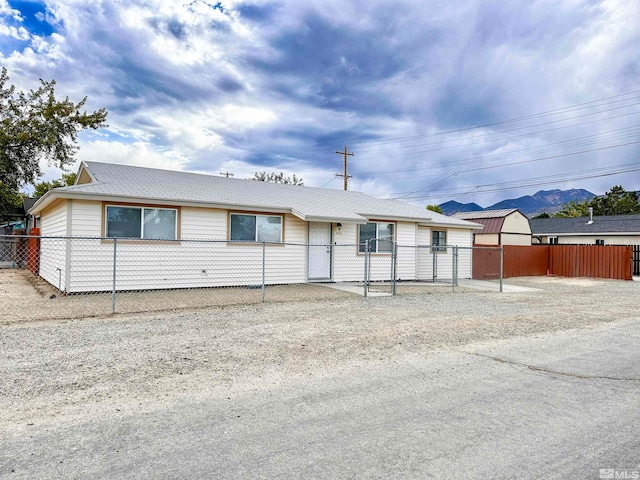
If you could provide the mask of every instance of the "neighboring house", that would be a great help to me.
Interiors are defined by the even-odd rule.
[[[551,218],[531,219],[532,239],[533,244],[591,244],[602,245],[640,245],[640,215],[598,216],[593,216],[591,221],[589,217],[567,218]]]
[[[504,209],[500,210],[488,210],[456,213],[453,218],[465,220],[484,225],[484,229],[474,235],[474,244],[483,245],[531,245],[531,229],[528,218],[517,209]]]
[[[27,234],[32,230],[30,229],[37,227],[34,216],[28,213],[33,206],[37,200],[37,198],[27,197],[23,197],[23,209],[25,213],[25,225]]]
[[[267,267],[270,283],[303,283],[309,281],[350,281],[363,279],[365,242],[371,239],[371,279],[388,279],[392,240],[401,246],[436,245],[472,246],[472,234],[480,225],[446,216],[399,201],[378,199],[358,192],[295,186],[190,173],[94,162],[82,162],[74,186],[52,189],[39,199],[29,212],[36,217],[43,237],[92,237],[96,240],[78,240],[78,246],[42,241],[39,273],[44,279],[68,292],[111,290],[113,237],[118,237],[117,248],[119,255],[136,259],[136,267],[124,272],[118,266],[119,284],[122,289],[183,288],[197,286],[252,285],[257,281],[249,273]],[[397,277],[403,279],[428,279],[424,257],[417,248],[403,250],[403,261],[397,265]],[[261,266],[262,242],[269,242],[270,256],[278,255],[278,265]],[[170,274],[169,265],[193,266],[193,272],[179,276]],[[468,258],[458,269],[459,278],[471,277],[471,263]],[[187,242],[192,239],[220,241],[215,243]],[[436,254],[451,255],[451,249],[442,248]],[[305,244],[326,245],[315,249]],[[211,260],[214,250],[217,261]]]

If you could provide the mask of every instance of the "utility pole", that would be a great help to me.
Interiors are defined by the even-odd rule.
[[[220,172],[219,171],[220,175],[222,175],[228,178],[234,176],[234,174],[227,171],[228,172]]]
[[[346,144],[343,151],[337,151],[334,153],[339,154],[344,156],[344,173],[342,174],[335,174],[336,177],[343,177],[344,179],[344,189],[346,192],[348,185],[348,179],[353,177],[350,175],[348,175],[347,164],[347,160],[348,156],[354,156],[354,153],[348,153]]]

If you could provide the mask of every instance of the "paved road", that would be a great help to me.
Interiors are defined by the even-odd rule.
[[[462,347],[421,357],[417,356],[348,374],[309,378],[308,382],[250,393],[234,398],[212,396],[203,400],[182,400],[143,414],[117,413],[89,422],[68,419],[43,427],[5,432],[0,451],[0,474],[7,478],[460,478],[599,478],[599,469],[640,470],[640,321],[628,321],[580,331],[569,331]]]

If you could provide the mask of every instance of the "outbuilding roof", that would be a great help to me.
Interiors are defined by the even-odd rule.
[[[82,162],[78,173],[76,185],[52,189],[39,199],[30,212],[37,213],[56,198],[84,198],[100,200],[143,201],[150,203],[201,206],[216,208],[281,212],[289,212],[305,221],[323,221],[364,223],[371,219],[404,220],[434,225],[475,229],[483,227],[474,223],[436,213],[401,201],[375,198],[360,192],[287,185],[185,172],[98,162]]]
[[[593,216],[593,222],[589,223],[589,217],[563,218],[547,218],[531,219],[530,224],[533,235],[581,234],[628,233],[640,234],[640,215],[634,215],[598,216]]]
[[[481,233],[484,234],[490,234],[501,233],[504,222],[504,216],[499,218],[482,218],[474,219],[474,222],[485,226]]]
[[[499,218],[503,218],[513,213],[518,211],[518,209],[515,208],[511,209],[505,209],[487,210],[477,211],[459,212],[453,215],[454,218],[462,219],[466,220],[473,219],[482,219]],[[484,230],[483,233],[487,233]]]

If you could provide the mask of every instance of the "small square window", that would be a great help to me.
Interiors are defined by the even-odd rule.
[[[446,251],[446,246],[447,242],[446,237],[446,231],[437,231],[435,229],[432,233],[432,240],[433,250],[441,252]]]

